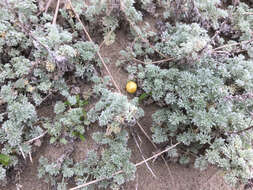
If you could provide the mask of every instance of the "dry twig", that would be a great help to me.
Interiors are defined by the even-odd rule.
[[[46,14],[48,10],[48,9],[52,2],[52,0],[48,0],[48,1],[45,7],[40,10],[37,14],[37,16],[39,16],[45,11]]]
[[[21,146],[19,144],[19,149],[24,159],[25,161],[26,159],[26,157]]]
[[[97,52],[98,56],[109,75],[114,85],[118,91],[120,94],[121,92],[121,91],[119,87],[113,77],[110,71],[107,66],[98,50]],[[89,41],[93,42],[93,41],[90,36],[82,22],[79,17],[76,13],[72,5],[71,0],[68,0],[71,8],[73,11],[77,19],[81,24],[83,29],[89,40]],[[149,140],[150,141],[152,142],[150,138],[144,130],[139,123],[138,121],[137,123],[138,125],[144,133],[145,135]]]
[[[158,148],[153,142],[146,132],[138,121],[137,120],[137,124],[138,126],[141,130],[151,143],[156,150],[158,150]],[[161,156],[167,168],[173,184],[175,187],[175,181],[169,166],[165,159],[163,155]]]
[[[25,142],[25,144],[29,144],[41,138],[46,135],[48,131],[46,129],[46,131],[37,137],[34,138],[30,140]]]
[[[253,41],[253,39],[249,40],[248,40],[240,42],[229,44],[224,45],[213,49],[213,51],[215,51],[225,48],[235,46],[249,43]]]
[[[145,158],[143,153],[137,140],[136,137],[137,134],[133,133],[132,135],[137,146],[140,152],[143,159],[144,160],[146,160],[146,158]],[[154,178],[158,178],[157,177],[152,170],[147,162],[145,162],[146,165],[149,170],[153,176]]]
[[[56,23],[58,12],[59,10],[60,0],[58,0],[57,3],[54,16],[53,19],[52,24],[55,25]]]
[[[32,164],[33,164],[33,161],[32,156],[30,151],[29,154],[29,158]]]
[[[114,85],[119,92],[120,94],[121,92],[121,91],[119,87],[113,77],[110,71],[101,55],[98,49],[97,54],[99,57],[102,63],[109,75],[114,84]],[[70,6],[74,13],[77,19],[81,24],[83,29],[89,40],[89,41],[93,42],[93,40],[91,38],[84,25],[77,14],[76,13],[72,5],[71,0],[69,0],[69,2]],[[148,165],[149,164],[146,164],[148,168],[151,172],[154,177],[155,177],[155,175],[151,169]],[[141,151],[139,146],[138,145],[138,143],[136,142],[138,147],[140,151]],[[145,159],[144,156],[143,159]]]
[[[45,8],[45,13],[47,13],[48,9],[50,6],[52,2],[52,0],[48,0],[48,1]]]
[[[22,190],[22,187],[24,187],[20,184],[16,184],[16,190]]]
[[[119,92],[120,93],[121,93],[120,89],[113,77],[110,71],[101,55],[98,49],[97,54],[98,56],[106,70],[110,77],[114,85]],[[90,42],[94,42],[93,41],[90,36],[84,25],[79,16],[74,9],[72,4],[71,0],[68,0],[70,6],[75,16],[80,23],[84,31]]]
[[[123,170],[121,170],[115,173],[111,176],[106,178],[97,179],[81,185],[75,187],[70,189],[71,190],[75,190],[85,187],[89,186],[89,185],[97,183],[106,179],[109,179],[116,175],[123,173]],[[179,142],[174,145],[170,147],[169,147],[162,151],[152,156],[147,159],[140,162],[134,165],[137,167],[157,157],[170,150],[174,148],[181,143]]]
[[[119,87],[113,77],[111,73],[103,59],[98,49],[97,54],[102,63],[109,75],[114,85],[118,91],[120,94],[121,92],[121,91]],[[80,19],[79,15],[76,13],[73,7],[71,0],[68,0],[70,6],[74,14],[77,19],[81,24],[84,31],[89,40],[89,41],[93,42],[93,41],[90,36],[84,25]],[[158,150],[157,146],[153,143],[151,139],[145,131],[139,122],[137,120],[137,124],[138,126],[151,143],[156,150]],[[163,161],[164,161],[167,168],[171,177],[173,183],[174,185],[174,179],[169,167],[164,157],[162,156]],[[152,48],[158,53],[162,56],[166,58],[167,58],[166,56],[162,54],[154,48],[151,44],[149,44],[151,48]],[[145,42],[150,43],[142,37],[141,37]],[[128,20],[130,23],[131,25],[131,22],[132,21]],[[132,26],[134,27],[133,24]],[[169,57],[168,59],[170,59]]]
[[[253,12],[244,12],[246,13],[242,13],[245,15],[253,15]]]
[[[138,190],[138,175],[136,175],[136,180],[137,182],[136,183],[135,190]]]
[[[133,60],[139,63],[144,64],[158,64],[169,61],[173,60],[175,58],[169,58],[157,61],[155,61],[148,63],[150,62],[146,62],[136,59],[137,58],[132,58]]]
[[[165,58],[169,58],[168,57],[159,51],[152,45],[150,44],[148,40],[143,37],[144,36],[139,35],[138,30],[132,21],[129,20],[126,15],[124,10],[125,8],[125,4],[124,6],[123,1],[120,1],[120,5],[121,9],[125,16],[125,18],[129,23],[130,25],[134,30],[138,36],[138,37],[142,39],[142,41],[146,43],[155,51],[160,55]]]

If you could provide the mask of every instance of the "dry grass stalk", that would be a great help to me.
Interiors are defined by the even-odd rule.
[[[123,170],[121,170],[115,173],[111,176],[106,178],[103,178],[91,181],[87,183],[71,188],[70,190],[75,190],[85,187],[89,186],[89,185],[97,183],[106,179],[109,179],[116,175],[123,173]],[[174,148],[179,144],[181,143],[175,143],[177,144],[170,146],[172,147],[169,147],[162,151],[152,156],[147,159],[140,162],[134,165],[137,167],[157,157],[170,150]]]

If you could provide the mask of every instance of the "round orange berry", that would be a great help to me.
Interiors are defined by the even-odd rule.
[[[137,84],[136,83],[132,81],[128,81],[126,87],[127,92],[132,94],[136,92],[137,88]]]

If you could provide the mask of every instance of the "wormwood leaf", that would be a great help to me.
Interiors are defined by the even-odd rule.
[[[141,102],[150,96],[150,94],[148,93],[142,93],[139,97],[138,101],[139,99],[139,104]]]
[[[108,32],[110,33],[106,34],[105,38],[104,36],[105,44],[108,46],[112,45],[115,41],[116,36],[114,32]]]
[[[73,135],[80,138],[83,143],[85,140],[84,134],[83,136],[81,133],[75,131],[74,130]]]
[[[0,154],[0,163],[5,166],[8,166],[9,165],[11,160],[9,156],[4,154]]]

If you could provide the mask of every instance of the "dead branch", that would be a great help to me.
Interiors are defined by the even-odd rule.
[[[81,185],[71,188],[70,190],[75,190],[85,187],[89,186],[89,185],[97,183],[106,179],[109,179],[116,175],[123,173],[123,170],[121,170],[115,173],[111,176],[106,178],[97,179]],[[152,156],[147,159],[140,162],[134,165],[137,167],[153,159],[174,148],[181,143],[179,142],[174,145],[170,147],[169,147],[162,151]]]
[[[113,77],[110,71],[101,55],[98,49],[97,54],[98,56],[106,70],[110,77],[114,85],[119,92],[120,94],[121,92],[121,91],[119,87]],[[70,6],[74,14],[77,19],[81,24],[84,31],[90,42],[94,42],[93,41],[85,27],[82,21],[81,21],[79,16],[74,9],[71,1],[72,0],[68,0]]]
[[[121,92],[121,91],[117,84],[108,68],[101,55],[98,49],[97,54],[98,56],[109,75],[114,85],[118,91],[120,94]],[[90,36],[84,25],[80,19],[79,15],[76,13],[71,2],[71,0],[68,0],[70,6],[74,14],[77,19],[81,24],[84,31],[89,40],[89,41],[93,42],[93,41]],[[137,124],[139,128],[140,128],[143,133],[151,143],[156,150],[158,150],[157,146],[153,143],[151,139],[145,131],[139,122],[137,120]],[[168,170],[171,177],[173,183],[174,183],[174,179],[170,169],[164,157],[162,155],[162,158]],[[141,38],[148,43],[146,39]],[[153,47],[154,49],[155,51],[155,49],[150,43],[150,47]],[[161,56],[165,56],[163,57],[168,58],[164,55]],[[159,51],[156,52],[159,53]]]
[[[140,152],[143,159],[144,160],[146,160],[146,158],[145,158],[143,153],[138,142],[136,138],[137,134],[133,132],[132,135],[137,146]],[[157,178],[157,176],[156,176],[147,162],[145,162],[146,165],[149,171],[150,171],[154,178]]]
[[[150,62],[150,63],[139,60],[135,58],[132,58],[134,61],[142,64],[158,64],[169,61],[173,60],[175,58],[169,58],[161,60]]]
[[[48,0],[48,1],[45,8],[45,13],[47,13],[48,9],[50,6],[52,2],[52,0]]]
[[[134,23],[128,19],[125,13],[124,8],[125,10],[125,4],[124,6],[123,1],[120,1],[120,5],[121,9],[125,16],[125,18],[129,23],[130,25],[134,30],[138,36],[139,37],[141,38],[143,42],[147,43],[150,47],[160,55],[165,58],[169,58],[168,57],[159,51],[152,45],[150,44],[148,40],[143,37],[144,36],[139,35],[138,31]]]
[[[57,3],[54,16],[53,19],[52,24],[55,25],[56,23],[58,12],[59,10],[60,0],[58,0]]]
[[[21,146],[19,144],[19,149],[24,159],[25,161],[26,159],[26,157]]]
[[[224,45],[213,49],[213,51],[215,51],[225,48],[235,46],[249,43],[253,41],[253,39],[249,40],[248,40],[240,42],[229,44]]]
[[[46,135],[48,131],[46,131],[40,135],[39,136],[34,138],[30,140],[25,142],[25,144],[29,144],[41,138]]]
[[[158,150],[158,148],[151,139],[141,125],[137,120],[137,124],[138,126],[141,130],[151,143],[156,150]],[[169,166],[165,159],[163,155],[161,156],[167,168],[173,184],[175,187],[175,181]]]
[[[253,12],[244,12],[246,13],[242,13],[245,15],[253,15]]]
[[[33,161],[32,156],[30,151],[29,154],[29,158],[32,164],[33,164]]]

